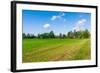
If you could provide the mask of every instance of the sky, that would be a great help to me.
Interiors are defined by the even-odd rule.
[[[64,12],[56,11],[58,12],[54,11],[46,11],[30,10],[23,10],[22,13],[22,19],[23,29],[23,33],[28,34],[28,33],[36,35],[40,33],[40,34],[43,33],[47,33],[51,31],[55,31],[54,32],[57,36],[59,33],[66,34],[70,31],[76,30],[76,31],[88,29],[90,32],[91,28],[91,13],[74,12]]]

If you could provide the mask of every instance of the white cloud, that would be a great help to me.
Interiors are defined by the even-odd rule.
[[[50,27],[50,24],[44,24],[43,27],[44,28],[46,29]]]
[[[73,28],[73,30],[80,31],[81,30],[79,26],[78,28],[77,26]]]
[[[74,26],[73,30],[80,31],[82,26],[86,24],[84,23],[88,20],[84,19],[79,19],[81,20],[77,21],[75,27]]]
[[[52,16],[51,20],[56,20],[58,17],[59,16]]]
[[[51,19],[52,21],[58,19],[63,18],[61,17],[65,16],[65,13],[60,13],[62,14],[52,16]]]
[[[77,24],[78,25],[80,26],[85,24],[86,20],[87,19],[82,19],[78,21]]]

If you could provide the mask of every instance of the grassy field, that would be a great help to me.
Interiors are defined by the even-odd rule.
[[[83,60],[90,59],[91,57],[90,41],[89,39],[23,39],[23,43],[22,56],[23,57],[22,60],[23,63],[32,62],[40,62],[55,61],[61,61],[76,60]]]

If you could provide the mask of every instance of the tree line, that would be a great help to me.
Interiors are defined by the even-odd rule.
[[[33,34],[28,34],[30,33],[27,34],[23,33],[23,38],[31,38],[29,39],[36,38],[42,39],[53,38],[62,38],[60,39],[69,38],[73,39],[76,38],[89,38],[90,37],[90,33],[87,29],[85,30],[79,31],[73,30],[75,31],[70,31],[66,34],[64,34],[60,33],[59,35],[55,35],[53,31],[51,31],[48,33],[43,33],[39,34],[36,36]]]

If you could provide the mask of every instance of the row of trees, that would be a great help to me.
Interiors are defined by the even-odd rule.
[[[39,34],[36,36],[33,34],[27,34],[27,36],[24,32],[23,34],[23,38],[39,38],[43,39],[50,38],[74,38],[72,39],[77,38],[89,38],[90,37],[90,33],[87,29],[83,31],[77,31],[73,30],[75,31],[70,31],[66,34],[64,34],[60,33],[59,35],[55,35],[53,31],[48,32],[50,33],[45,33]]]
[[[87,29],[83,31],[75,31],[75,29],[72,33],[72,31],[68,32],[68,34],[67,34],[69,38],[89,38],[90,37],[90,33]]]

